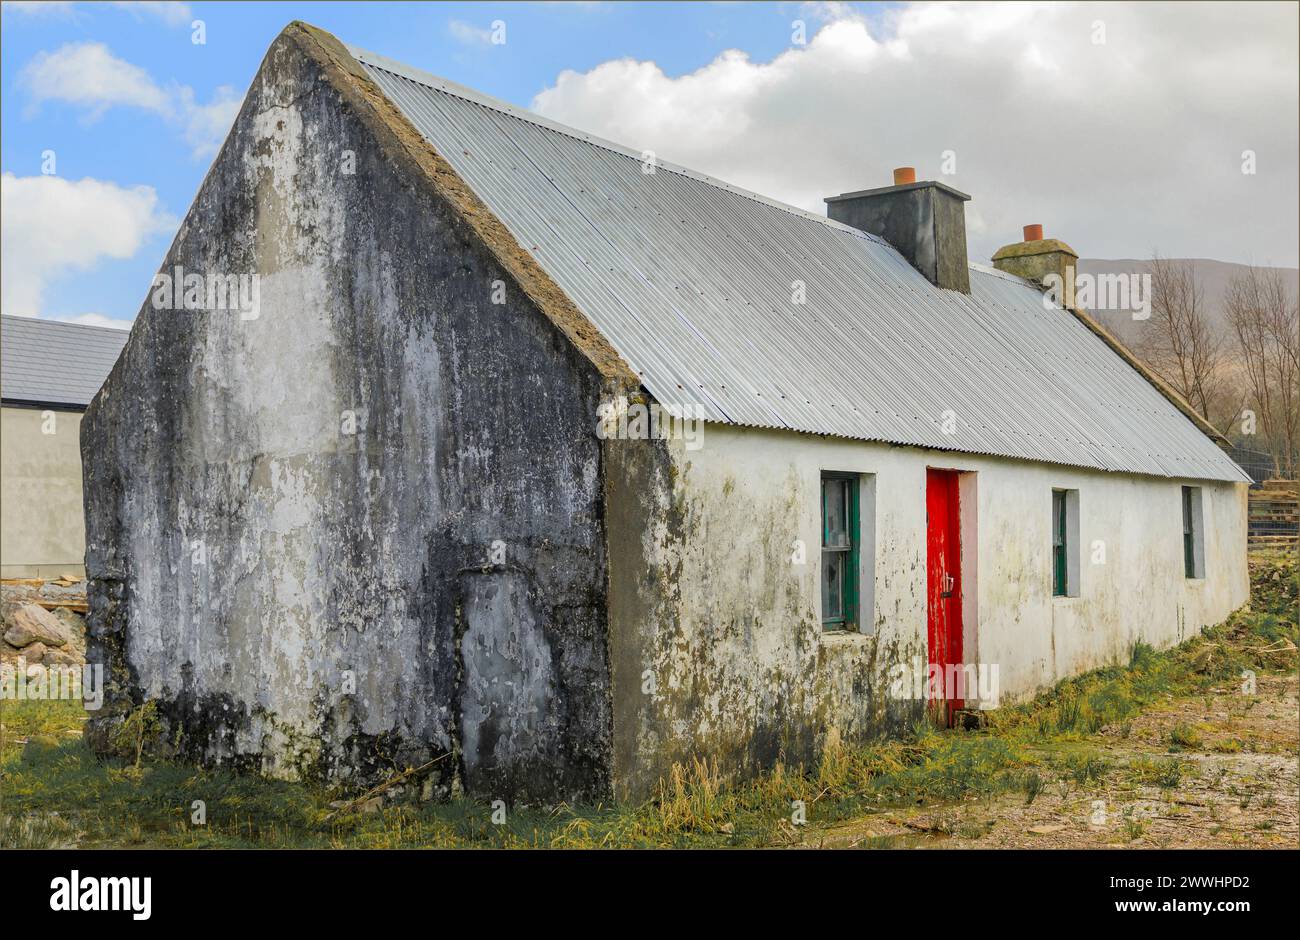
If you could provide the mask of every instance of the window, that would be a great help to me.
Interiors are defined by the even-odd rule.
[[[1065,597],[1078,597],[1080,592],[1078,490],[1053,489],[1052,494],[1052,591],[1054,596]]]
[[[822,620],[825,630],[857,630],[859,622],[860,515],[859,500],[859,478],[855,475],[824,473],[821,482],[822,550],[821,561]]]
[[[1204,577],[1204,544],[1202,492],[1200,487],[1185,486],[1181,488],[1182,498],[1183,553],[1185,577],[1189,579],[1200,579]]]
[[[1066,519],[1065,492],[1061,490],[1052,490],[1053,566],[1053,596],[1067,596]]]

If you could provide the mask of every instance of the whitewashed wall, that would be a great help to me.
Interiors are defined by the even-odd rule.
[[[632,640],[659,686],[651,701],[628,709],[627,676],[615,675],[615,735],[638,728],[637,765],[659,765],[688,753],[715,753],[740,766],[764,762],[778,749],[791,758],[832,727],[847,738],[875,734],[891,706],[881,698],[891,664],[926,656],[925,566],[926,558],[925,487],[927,466],[961,470],[966,662],[997,664],[1001,703],[1013,702],[1074,673],[1126,660],[1136,639],[1165,648],[1222,619],[1248,600],[1243,485],[1128,476],[1035,463],[709,424],[698,451],[670,441],[673,527],[646,531],[641,548],[653,566],[670,573],[674,591],[656,612],[630,606],[614,612],[615,643]],[[820,475],[823,470],[874,474],[874,507],[863,506],[864,543],[876,545],[872,564],[874,633],[827,635],[819,622]],[[1079,489],[1081,588],[1079,597],[1053,598],[1051,572],[1051,489]],[[1206,521],[1206,578],[1191,582],[1183,576],[1181,484],[1202,486]],[[1105,563],[1093,564],[1094,541],[1104,542]],[[806,562],[793,563],[797,539],[807,547]]]
[[[1043,464],[711,425],[699,451],[680,451],[681,480],[698,512],[710,516],[708,527],[695,531],[694,551],[713,560],[707,596],[696,593],[698,566],[683,570],[683,600],[688,606],[709,608],[718,604],[718,572],[726,578],[720,589],[740,603],[771,592],[751,566],[735,564],[734,546],[749,539],[802,540],[808,548],[808,564],[763,572],[764,578],[789,578],[810,620],[821,621],[817,555],[820,539],[819,483],[822,470],[875,475],[875,513],[864,505],[863,525],[875,524],[874,540],[875,624],[882,637],[896,637],[903,645],[925,644],[925,486],[927,466],[975,473],[962,484],[967,660],[1000,664],[1003,694],[1021,696],[1088,669],[1126,660],[1136,639],[1165,648],[1221,620],[1248,600],[1244,489],[1235,484],[1129,476]],[[1079,489],[1081,588],[1078,598],[1052,597],[1051,490]],[[1206,525],[1206,578],[1192,581],[1184,577],[1181,485],[1202,486]],[[799,532],[782,532],[745,507],[766,502],[778,493],[797,506]],[[970,492],[976,492],[975,625],[970,622]],[[1094,548],[1104,549],[1104,563],[1094,563]]]

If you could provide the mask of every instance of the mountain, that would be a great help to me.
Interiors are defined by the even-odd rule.
[[[1197,279],[1202,289],[1206,312],[1212,324],[1223,329],[1230,329],[1227,322],[1224,301],[1232,276],[1246,272],[1248,265],[1204,259],[1167,259],[1174,263],[1194,265]],[[1149,273],[1151,262],[1135,259],[1080,259],[1077,266],[1078,273],[1092,275]],[[1098,309],[1092,306],[1093,314],[1124,343],[1131,346],[1139,339],[1145,321],[1135,321],[1130,312]],[[1293,294],[1300,290],[1300,268],[1280,268],[1286,283]],[[1273,269],[1261,266],[1264,271]]]

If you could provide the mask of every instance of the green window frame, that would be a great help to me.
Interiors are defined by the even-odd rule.
[[[1068,596],[1069,585],[1068,580],[1067,511],[1067,491],[1055,489],[1052,491],[1053,573],[1053,596]]]
[[[1197,579],[1204,575],[1198,570],[1197,557],[1197,541],[1200,534],[1197,531],[1196,501],[1200,498],[1199,487],[1182,486],[1183,553],[1184,559],[1185,579]]]
[[[822,540],[820,564],[820,577],[822,596],[822,623],[825,630],[856,631],[859,627],[859,573],[861,546],[860,519],[860,477],[854,474],[823,472],[821,483],[821,506]]]
[[[1079,597],[1081,592],[1080,547],[1082,543],[1080,524],[1080,491],[1076,489],[1053,488],[1051,492],[1051,532],[1052,544],[1051,567],[1052,596],[1062,598]]]

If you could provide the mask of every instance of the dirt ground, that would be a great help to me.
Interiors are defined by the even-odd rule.
[[[795,844],[810,847],[1077,848],[1103,847],[1160,848],[1296,848],[1300,841],[1300,677],[1261,677],[1252,696],[1235,687],[1216,688],[1211,695],[1175,699],[1147,711],[1124,728],[1109,726],[1079,744],[1076,756],[1097,758],[1098,773],[1082,782],[1067,770],[1046,776],[1043,790],[1029,802],[1026,793],[1011,793],[987,800],[903,810],[887,810],[827,828],[802,830]],[[1170,744],[1170,735],[1191,739],[1181,746]]]

